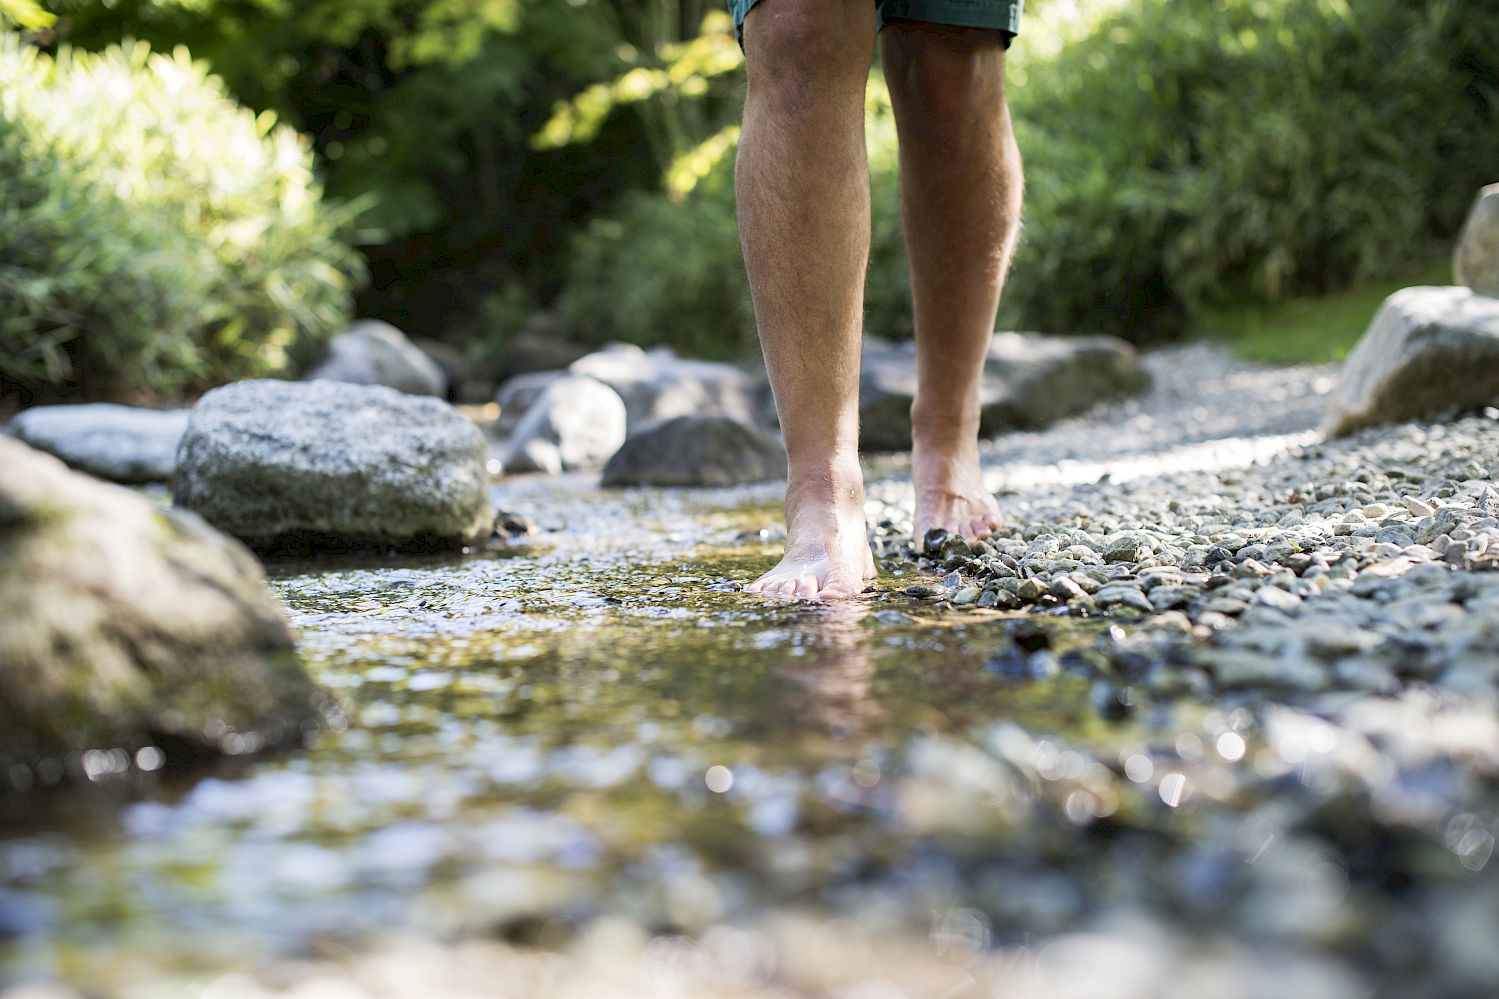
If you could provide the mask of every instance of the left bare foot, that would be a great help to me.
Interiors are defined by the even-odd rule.
[[[988,537],[1003,526],[1004,521],[993,495],[984,485],[978,453],[978,417],[969,419],[913,421],[913,483],[915,490],[914,536],[919,549],[923,545],[927,532],[933,528],[960,535],[969,543]]]

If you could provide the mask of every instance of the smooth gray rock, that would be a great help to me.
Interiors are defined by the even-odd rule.
[[[237,383],[208,392],[194,408],[178,457],[174,501],[257,548],[310,552],[326,548],[389,546],[419,550],[453,548],[487,537],[491,523],[485,440],[478,429],[444,401],[376,386],[359,386],[335,381],[291,382],[262,380]]]
[[[21,441],[64,460],[68,465],[104,479],[127,483],[169,481],[174,475],[176,451],[188,422],[187,410],[154,410],[110,404],[93,404],[42,406],[24,410],[15,417],[10,428]]]
[[[448,379],[441,367],[394,326],[377,320],[361,320],[330,340],[325,358],[305,376],[304,380],[330,380],[365,385],[386,386],[409,394],[443,396],[447,395]]]
[[[1138,394],[1151,382],[1132,347],[1123,340],[1106,336],[1066,337],[996,332],[985,364],[981,390],[981,432],[988,437],[1008,430],[1036,428],[1084,411],[1100,402]],[[910,448],[910,407],[917,387],[914,343],[892,344],[871,338],[864,345],[860,394],[861,444],[872,450],[902,450]]]
[[[566,371],[538,371],[515,375],[500,385],[494,396],[494,401],[501,408],[496,429],[503,433],[511,432],[520,425],[527,412],[552,383],[567,376]]]
[[[1487,296],[1499,296],[1499,182],[1482,188],[1474,202],[1456,245],[1454,253],[1454,273],[1456,282]]]
[[[1330,401],[1326,434],[1339,437],[1369,426],[1437,416],[1462,407],[1478,405],[1499,399],[1499,299],[1480,295],[1465,287],[1412,287],[1390,295],[1344,366],[1338,386]]]
[[[15,440],[0,439],[0,665],[0,773],[25,765],[90,750],[106,751],[81,760],[82,767],[124,769],[144,747],[159,747],[167,757],[244,750],[297,740],[318,715],[321,698],[296,659],[289,629],[251,552],[189,513],[161,509],[129,490],[70,471],[62,463]],[[59,775],[57,762],[43,765]]]
[[[591,377],[563,376],[549,382],[530,406],[498,458],[506,472],[541,472],[557,474],[563,471],[598,468],[626,441],[627,416],[625,404],[614,390]]]
[[[655,422],[686,415],[723,416],[754,426],[758,409],[759,381],[731,364],[680,358],[666,347],[646,351],[629,344],[614,345],[581,358],[568,367],[570,374],[590,376],[613,388],[625,402],[631,432]]]
[[[724,486],[782,478],[786,473],[786,455],[780,442],[766,433],[725,416],[684,416],[664,421],[631,436],[605,466],[602,482],[607,486],[651,485],[659,486]]]

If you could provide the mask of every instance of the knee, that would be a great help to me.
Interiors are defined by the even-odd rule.
[[[775,97],[794,106],[805,105],[821,97],[856,85],[860,95],[868,73],[874,38],[874,6],[863,0],[760,0],[745,19],[744,36],[747,76],[751,93]]]
[[[1004,107],[1004,35],[994,30],[899,22],[887,26],[882,44],[883,67],[893,100],[922,109],[924,118],[945,120],[981,109],[998,114]]]

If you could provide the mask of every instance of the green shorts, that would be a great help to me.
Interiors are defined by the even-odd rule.
[[[1024,0],[873,0],[876,8],[877,30],[891,19],[903,19],[959,26],[996,29],[1005,32],[1004,45],[1008,47],[1010,40],[1018,34]],[[759,0],[729,0],[737,36],[742,48],[743,42],[742,28],[745,15]]]

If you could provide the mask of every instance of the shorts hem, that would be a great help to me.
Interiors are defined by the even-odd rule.
[[[996,30],[1005,33],[1005,48],[1019,34],[1024,1],[1000,2],[993,0],[885,0],[877,4],[877,30],[882,29],[889,20],[896,19]],[[743,20],[759,0],[730,0],[729,7],[733,17],[736,39],[743,48]]]

